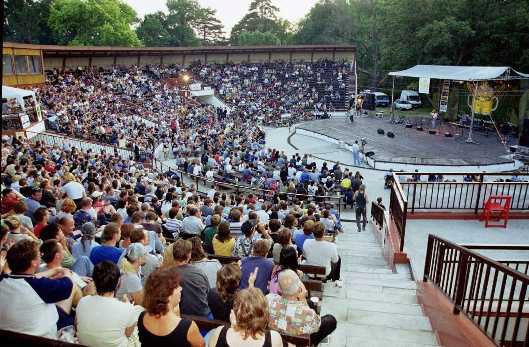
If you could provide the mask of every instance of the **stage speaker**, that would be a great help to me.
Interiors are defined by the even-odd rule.
[[[453,134],[449,132],[445,132],[444,136],[447,137],[453,137]]]
[[[389,138],[394,138],[395,136],[393,132],[389,131],[388,130],[387,135]]]
[[[408,123],[404,125],[406,126],[404,127],[408,128],[412,128],[413,126],[413,125]]]
[[[369,158],[373,157],[375,154],[375,152],[373,151],[369,151],[365,153],[365,156]]]
[[[519,140],[519,145],[522,146],[529,147],[529,118],[525,118],[523,121],[522,129],[521,130]]]
[[[423,131],[423,127],[422,126],[418,126],[416,127],[417,131]]]
[[[377,131],[378,134],[383,135],[384,135],[385,131],[383,129],[379,128]]]
[[[437,134],[437,131],[435,130],[429,130],[428,133],[433,135]]]

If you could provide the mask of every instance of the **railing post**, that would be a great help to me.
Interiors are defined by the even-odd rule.
[[[401,237],[400,250],[402,252],[404,247],[405,237],[406,224],[407,216],[407,201],[404,201],[403,204],[403,211],[401,219],[402,229]]]
[[[453,314],[459,314],[460,312],[459,306],[461,306],[463,302],[465,294],[466,288],[466,280],[468,268],[468,263],[469,257],[466,252],[461,252],[460,260],[459,263],[456,283],[457,283],[456,295],[454,303]]]
[[[427,277],[431,276],[430,275],[431,258],[433,249],[434,237],[430,234],[429,233],[427,247],[427,251],[425,259],[424,271],[423,276],[423,282],[427,282]]]
[[[415,201],[417,185],[417,182],[413,182],[413,188],[412,205],[411,212],[414,213]]]
[[[481,194],[484,179],[484,175],[483,174],[479,174],[479,182],[477,195],[475,204],[474,213],[477,214],[478,214],[479,205]]]

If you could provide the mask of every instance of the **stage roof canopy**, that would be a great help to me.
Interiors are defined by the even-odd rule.
[[[408,69],[389,73],[390,76],[424,78],[464,81],[497,80],[523,79],[529,79],[529,74],[523,74],[509,67],[463,66],[431,65],[417,65]]]

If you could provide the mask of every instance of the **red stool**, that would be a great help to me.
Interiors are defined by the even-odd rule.
[[[509,216],[509,212],[511,204],[512,196],[504,196],[500,195],[498,196],[490,196],[484,205],[484,209],[483,214],[481,219],[485,221],[485,227],[502,227],[506,228]],[[504,220],[503,224],[490,224],[491,219],[496,219],[499,221]]]

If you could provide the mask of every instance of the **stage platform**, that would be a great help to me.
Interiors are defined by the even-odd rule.
[[[391,124],[388,120],[370,117],[362,118],[355,118],[354,124],[350,122],[348,118],[339,118],[304,122],[296,125],[296,134],[305,135],[341,145],[347,148],[356,141],[365,138],[367,142],[365,152],[375,152],[368,160],[369,166],[376,169],[387,170],[391,168],[395,170],[410,171],[415,169],[432,171],[438,169],[446,172],[448,166],[455,172],[479,172],[483,171],[492,172],[515,170],[523,164],[512,159],[512,154],[508,152],[495,133],[487,134],[475,131],[473,137],[475,144],[469,144],[465,142],[468,136],[467,130],[450,125],[444,125],[440,127],[437,135],[428,134],[428,126],[422,131],[418,131],[415,127],[407,128],[402,124]],[[377,132],[378,129],[383,129],[386,133],[380,136]],[[388,131],[393,132],[395,137],[391,138],[386,135]],[[455,135],[451,137],[443,136],[448,131]]]

